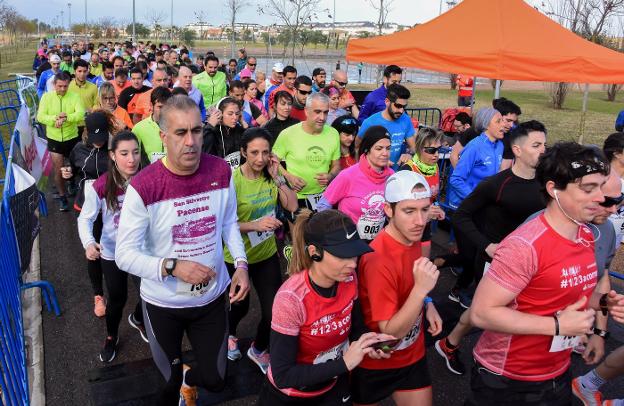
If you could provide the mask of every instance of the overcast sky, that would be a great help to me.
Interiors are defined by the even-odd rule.
[[[64,26],[68,26],[68,2],[71,2],[71,17],[73,23],[80,23],[84,22],[85,0],[45,0],[8,0],[20,13],[30,19],[37,18],[44,22],[51,23],[53,19],[63,11]],[[406,25],[425,22],[437,16],[440,8],[440,0],[394,0],[389,16],[388,21]],[[184,25],[196,21],[194,12],[199,10],[198,4],[205,5],[203,9],[207,22],[218,25],[226,22],[225,0],[174,0],[174,25]],[[125,19],[131,22],[132,12],[132,0],[113,0],[101,1],[87,0],[88,20],[92,21],[104,16],[111,16],[117,19]],[[336,0],[336,21],[377,20],[376,12],[366,0]],[[136,0],[136,17],[138,22],[146,22],[145,13],[151,9],[163,10],[167,16],[165,24],[169,25],[171,0]],[[247,10],[242,12],[238,21],[245,22],[273,23],[275,21],[258,21],[257,6],[252,6]],[[319,0],[319,9],[327,8],[333,10],[333,0]],[[320,12],[319,22],[330,21],[326,13]],[[255,5],[261,0],[249,0]],[[446,10],[446,0],[443,1],[443,11]]]

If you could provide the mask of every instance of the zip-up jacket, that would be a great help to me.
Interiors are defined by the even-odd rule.
[[[242,136],[244,132],[243,127],[238,124],[232,128],[221,125],[214,127],[209,124],[204,126],[203,135],[203,144],[202,148],[204,152],[220,157],[226,160],[233,169],[243,163],[240,152]]]
[[[218,70],[214,77],[209,75],[205,71],[192,78],[192,83],[203,95],[205,107],[215,106],[219,100],[226,96],[227,92],[226,74]]]
[[[85,189],[87,184],[98,178],[108,170],[108,152],[107,147],[97,148],[84,142],[78,142],[70,153],[69,160],[72,167],[72,172],[78,182],[79,189],[74,202],[74,207],[77,211],[81,210],[85,197]]]
[[[37,121],[45,125],[47,138],[55,141],[62,142],[70,140],[78,136],[78,123],[83,122],[85,115],[85,109],[79,95],[69,91],[63,96],[59,96],[55,91],[45,93],[41,98],[37,114]],[[62,112],[67,113],[67,119],[59,129],[54,126],[56,118]]]

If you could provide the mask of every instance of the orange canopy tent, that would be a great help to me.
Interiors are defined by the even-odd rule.
[[[405,31],[378,37],[350,40],[347,46],[346,60],[379,64],[392,64],[441,72],[453,72],[471,76],[509,80],[590,83],[624,83],[624,54],[609,49],[590,42],[563,27],[521,0],[465,0],[451,10],[428,22]]]

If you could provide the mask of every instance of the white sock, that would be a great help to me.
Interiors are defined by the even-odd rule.
[[[590,370],[588,373],[580,377],[580,383],[583,387],[592,391],[597,391],[607,381],[601,377],[597,374],[595,369]]]
[[[186,383],[186,374],[189,370],[190,372],[190,368],[186,369],[183,368],[183,378],[182,385],[186,387],[191,387],[187,384]]]

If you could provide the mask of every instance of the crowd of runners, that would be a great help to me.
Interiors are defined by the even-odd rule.
[[[199,387],[218,392],[225,387],[227,362],[241,359],[236,327],[249,311],[249,291],[254,288],[260,302],[260,321],[246,355],[266,377],[259,396],[259,405],[374,405],[391,396],[397,405],[432,405],[431,379],[425,356],[425,334],[436,336],[435,348],[452,374],[471,374],[469,405],[568,405],[575,394],[586,405],[602,405],[600,385],[624,372],[624,347],[605,355],[608,325],[624,322],[624,296],[610,287],[609,270],[613,257],[623,254],[624,132],[611,133],[600,147],[564,142],[550,144],[544,124],[534,120],[520,121],[521,108],[508,99],[498,99],[475,114],[459,113],[453,119],[454,132],[415,126],[406,111],[412,93],[401,83],[402,69],[392,64],[384,68],[382,84],[358,106],[349,88],[346,71],[315,68],[311,77],[299,74],[296,67],[275,63],[270,72],[259,72],[257,59],[240,49],[239,58],[221,62],[213,52],[194,56],[187,48],[149,43],[79,43],[39,48],[34,65],[41,99],[36,118],[45,128],[54,169],[55,198],[61,211],[69,211],[72,196],[93,290],[95,315],[106,319],[106,338],[98,359],[113,362],[119,347],[119,327],[128,295],[128,275],[140,289],[140,299],[127,320],[150,346],[153,358],[166,382],[158,396],[159,405],[196,404]],[[447,298],[466,309],[448,336],[440,337],[444,323],[431,296],[441,271],[459,274]],[[451,223],[455,248],[447,255],[432,257],[431,239],[442,223]],[[458,355],[463,337],[474,327],[484,330],[473,350],[474,365],[463,365]],[[570,376],[571,352],[575,351],[596,368],[581,377]],[[190,366],[182,362],[182,340],[186,334],[196,359]],[[444,145],[453,147],[444,173],[441,177],[440,153]],[[624,400],[606,400],[605,404],[624,405]],[[280,265],[280,257],[288,264],[286,276]]]

